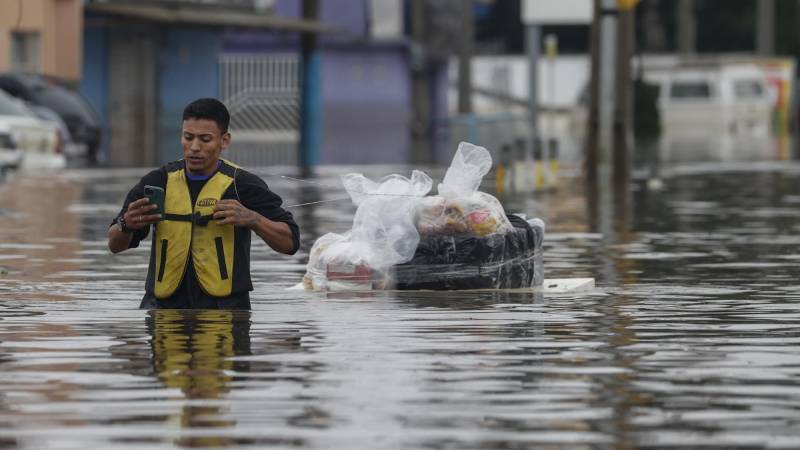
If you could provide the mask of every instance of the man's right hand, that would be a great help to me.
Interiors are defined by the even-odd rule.
[[[161,214],[148,214],[159,206],[154,204],[149,204],[149,199],[145,197],[130,203],[127,210],[123,216],[128,229],[138,230],[148,226],[161,220]]]
[[[160,220],[160,214],[148,214],[158,207],[154,204],[149,204],[149,199],[145,197],[130,203],[123,217],[127,228],[131,230],[139,230],[148,226]],[[108,233],[108,247],[114,253],[118,253],[128,249],[133,238],[133,234],[129,232],[123,232],[120,226],[110,226]]]

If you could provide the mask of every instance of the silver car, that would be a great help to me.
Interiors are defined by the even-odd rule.
[[[0,90],[0,166],[7,167],[40,168],[60,168],[66,165],[63,146],[63,141],[60,137],[57,125],[40,119],[20,101]]]

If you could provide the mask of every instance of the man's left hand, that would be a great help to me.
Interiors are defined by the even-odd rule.
[[[213,210],[213,217],[218,225],[231,225],[243,227],[253,228],[258,222],[260,215],[242,205],[239,201],[230,199],[228,200],[222,200],[218,201]]]

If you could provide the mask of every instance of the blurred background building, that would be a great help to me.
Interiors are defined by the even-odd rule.
[[[0,72],[16,71],[48,74],[76,84],[80,80],[83,54],[82,44],[83,22],[83,13],[82,0],[26,0],[22,2],[15,0],[0,0]]]
[[[110,125],[110,162],[115,165],[150,165],[179,157],[180,113],[187,102],[202,96],[220,97],[231,109],[234,141],[229,157],[246,164],[296,165],[300,138],[300,48],[302,33],[320,34],[321,60],[320,86],[325,144],[320,163],[405,162],[409,146],[404,124],[407,119],[408,71],[405,62],[401,2],[386,2],[379,20],[371,20],[371,2],[319,1],[319,20],[303,19],[300,1],[163,1],[157,2],[91,1],[86,4],[84,77],[80,88]]]

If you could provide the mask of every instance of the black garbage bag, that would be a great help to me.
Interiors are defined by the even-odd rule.
[[[474,289],[500,289],[530,287],[543,282],[535,276],[537,263],[541,265],[541,248],[543,237],[543,230],[531,226],[527,221],[515,215],[506,215],[513,226],[513,230],[504,234],[499,233],[483,236],[467,233],[449,236],[433,235],[420,235],[420,240],[413,258],[406,263],[394,266],[394,279],[398,290],[451,290]]]

